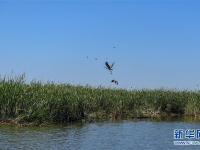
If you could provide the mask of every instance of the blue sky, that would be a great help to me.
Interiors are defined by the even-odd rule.
[[[49,80],[83,85],[88,84],[95,86],[113,86],[110,82],[111,79],[117,79],[120,83],[119,87],[126,88],[162,88],[195,89],[200,82],[200,8],[200,2],[196,0],[101,0],[26,0],[0,0],[0,74],[4,75],[26,73],[27,79],[36,79],[45,81]],[[116,62],[115,70],[112,76],[104,69],[104,61]],[[97,61],[93,60],[97,57]]]

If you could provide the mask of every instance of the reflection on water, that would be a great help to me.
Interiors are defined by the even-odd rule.
[[[181,149],[185,150],[194,149],[200,149],[200,146],[173,146],[173,129],[196,129],[200,128],[200,123],[174,122],[164,122],[142,121],[122,121],[120,122],[107,122],[95,123],[80,125],[70,125],[65,127],[61,127],[31,128],[4,127],[0,127],[0,149],[11,150],[19,149],[50,150],[90,150],[142,150],[146,149],[151,150],[170,149]]]

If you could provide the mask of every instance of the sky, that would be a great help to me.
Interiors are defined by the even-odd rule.
[[[96,86],[117,87],[109,82],[113,79],[119,80],[119,88],[140,88],[194,89],[199,88],[200,80],[200,1],[196,0],[110,0],[9,0],[0,0],[0,72],[1,76],[8,75],[17,75],[25,73],[28,81],[34,79],[44,81],[51,81],[75,84]],[[104,65],[105,61],[115,62],[114,70],[112,75],[105,69]]]

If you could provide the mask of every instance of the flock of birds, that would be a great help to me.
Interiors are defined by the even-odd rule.
[[[113,70],[115,63],[109,63],[107,60],[105,63],[105,67],[111,74],[112,75],[113,74]],[[112,83],[116,85],[119,85],[119,82],[117,80],[113,79],[112,78],[111,83]],[[97,59],[99,58],[94,58],[95,61],[99,60]],[[89,58],[87,55],[87,60]],[[116,48],[114,45],[113,48]]]

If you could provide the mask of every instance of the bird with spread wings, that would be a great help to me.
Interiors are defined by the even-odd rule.
[[[106,69],[110,71],[112,75],[113,68],[115,64],[115,63],[110,64],[106,61],[105,63]]]

